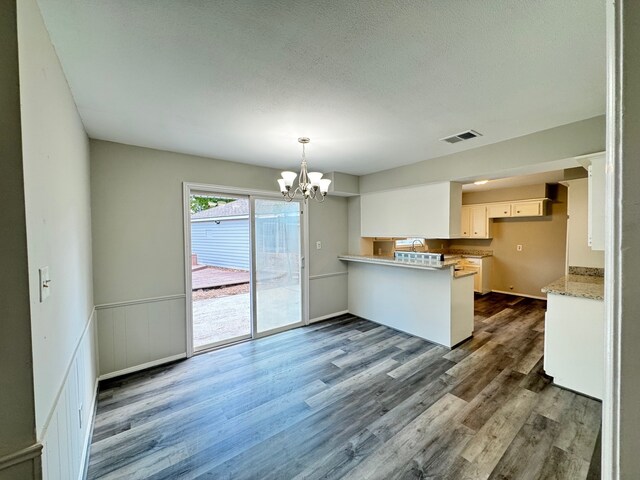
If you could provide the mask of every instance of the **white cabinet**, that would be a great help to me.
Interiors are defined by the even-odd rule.
[[[464,238],[490,238],[490,226],[487,215],[487,210],[485,205],[463,205],[461,211],[461,236]]]
[[[487,204],[487,218],[502,218],[511,216],[511,203],[497,203],[495,204]]]
[[[462,205],[461,210],[461,237],[466,238],[470,237],[471,225],[471,207]]]
[[[511,205],[511,216],[514,217],[539,216],[543,216],[545,212],[544,206],[545,208],[544,200],[535,200],[531,201],[513,202]]]
[[[605,222],[605,154],[601,154],[590,158],[591,163],[588,167],[588,245],[594,250],[604,250]]]
[[[492,261],[492,257],[473,258],[465,257],[460,263],[465,271],[475,271],[477,275],[474,275],[474,290],[476,293],[485,294],[491,292],[491,281]]]
[[[545,322],[544,371],[554,378],[555,384],[602,400],[604,389],[604,301],[549,293],[547,297],[547,309]]]
[[[461,221],[460,236],[463,238],[492,238],[491,231],[492,223],[490,220],[496,218],[523,217],[542,216],[546,215],[546,209],[547,199],[532,199],[519,201],[482,204],[463,205],[461,209]]]
[[[440,183],[365,194],[361,195],[361,237],[406,237],[429,238],[456,238],[460,236],[462,192],[461,184],[454,182],[445,182]]]

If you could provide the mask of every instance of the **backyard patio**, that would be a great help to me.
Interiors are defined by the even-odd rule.
[[[197,349],[214,343],[251,334],[251,322],[249,272],[224,268],[208,266],[204,268],[195,264],[192,272],[193,326],[194,347]],[[258,331],[266,331],[286,325],[293,319],[300,319],[300,283],[287,276],[271,276],[258,282],[257,303]]]

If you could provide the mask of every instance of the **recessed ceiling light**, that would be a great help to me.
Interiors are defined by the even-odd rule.
[[[489,180],[479,180],[474,182],[475,185],[483,185],[489,182],[487,181]]]

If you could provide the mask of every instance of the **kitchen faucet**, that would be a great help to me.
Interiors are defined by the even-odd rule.
[[[412,251],[415,252],[416,252],[416,242],[421,245],[424,251],[424,245],[422,241],[417,239],[414,239],[412,243]]]

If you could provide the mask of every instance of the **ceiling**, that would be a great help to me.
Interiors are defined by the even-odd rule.
[[[602,114],[605,110],[605,0],[385,1],[302,2],[278,0],[181,1],[169,0],[38,0],[88,134],[93,138],[280,168],[295,168],[300,159],[299,135],[312,138],[307,151],[311,170],[364,174],[465,150]],[[451,145],[437,139],[469,129],[479,130],[483,137]]]

